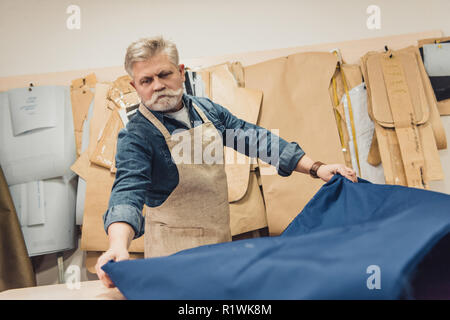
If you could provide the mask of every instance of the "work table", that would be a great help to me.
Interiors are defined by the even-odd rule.
[[[69,284],[61,284],[32,287],[6,290],[7,291],[0,292],[0,300],[124,300],[125,298],[117,288],[106,288],[100,280],[94,280],[92,281],[86,281],[80,282],[80,288],[69,288]]]

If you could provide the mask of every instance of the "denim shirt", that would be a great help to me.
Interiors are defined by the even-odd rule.
[[[116,166],[117,170],[109,201],[108,209],[103,216],[104,228],[106,233],[110,224],[116,222],[125,222],[131,225],[135,233],[134,239],[138,238],[144,234],[145,220],[142,212],[144,204],[150,207],[155,207],[161,205],[177,185],[179,180],[178,171],[162,133],[146,118],[138,110],[125,127],[118,134],[116,158]],[[279,176],[289,176],[295,168],[298,162],[305,153],[297,143],[293,142],[289,143],[266,129],[237,118],[222,106],[213,102],[209,99],[182,94],[184,105],[188,109],[192,127],[202,124],[202,119],[192,105],[192,101],[204,112],[206,116],[214,125],[222,136],[225,145],[251,157],[258,157],[263,161],[276,167]],[[161,112],[151,111],[160,122],[166,127],[170,134],[181,129],[188,129],[183,123],[167,116]],[[274,143],[278,143],[278,151]],[[277,150],[272,155],[272,149]]]

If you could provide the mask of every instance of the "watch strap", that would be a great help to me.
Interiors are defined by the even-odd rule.
[[[319,161],[316,161],[316,163],[315,161],[311,167],[309,172],[312,177],[315,178],[319,178],[317,174],[317,172],[320,166],[324,165],[325,164]]]

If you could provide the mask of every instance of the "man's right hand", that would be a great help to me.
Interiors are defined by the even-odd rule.
[[[117,261],[129,260],[129,256],[128,249],[132,240],[134,236],[134,231],[132,227],[127,223],[123,222],[114,222],[109,225],[108,230],[109,243],[110,245],[108,250],[103,254],[99,258],[95,267],[99,279],[103,281],[104,285],[109,288],[115,287],[114,283],[113,283],[109,277],[101,268],[106,263],[111,260]]]
[[[101,268],[104,264],[111,260],[117,261],[116,262],[125,260],[129,260],[129,254],[126,248],[120,247],[115,248],[110,248],[99,257],[96,264],[95,268],[98,276],[105,286],[109,288],[114,288],[115,286],[111,279],[109,277]]]

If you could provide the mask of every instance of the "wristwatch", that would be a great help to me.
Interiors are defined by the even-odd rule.
[[[317,174],[317,172],[320,166],[324,165],[325,164],[319,161],[315,161],[317,162],[314,162],[309,172],[312,177],[315,178],[319,178]]]

